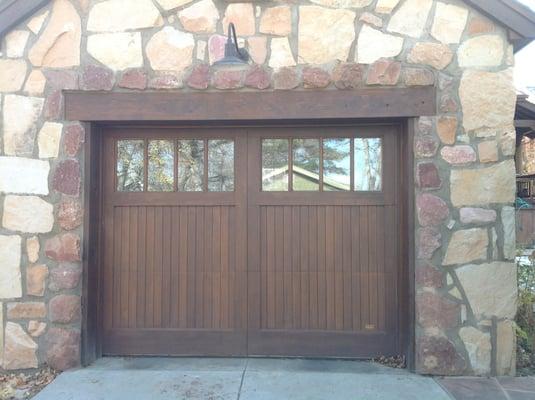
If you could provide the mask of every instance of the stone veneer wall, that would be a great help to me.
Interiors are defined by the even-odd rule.
[[[309,89],[348,90],[369,86],[438,86],[439,116],[419,118],[415,140],[416,220],[416,363],[418,372],[429,374],[513,374],[515,366],[513,320],[516,307],[516,286],[514,220],[515,171],[514,167],[515,135],[512,124],[516,97],[512,79],[513,54],[505,30],[468,8],[462,1],[408,0],[324,0],[262,1],[230,4],[221,0],[57,0],[14,29],[4,40],[0,62],[1,145],[0,162],[0,321],[0,345],[5,369],[33,368],[46,362],[62,370],[80,363],[80,324],[82,206],[82,151],[85,132],[80,124],[62,120],[62,89],[131,91],[136,90],[169,90],[187,92],[202,90],[305,90]],[[209,65],[223,55],[225,25],[235,21],[241,42],[249,49],[254,64],[241,70],[217,70]]]

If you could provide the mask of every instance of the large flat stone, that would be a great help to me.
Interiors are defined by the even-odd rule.
[[[17,91],[21,89],[23,84],[26,77],[27,69],[27,63],[23,60],[18,59],[14,60],[10,59],[0,59],[0,92],[13,92]]]
[[[58,123],[50,122],[45,122],[45,123],[39,132],[38,138],[39,156],[41,158],[57,158],[59,153],[59,149],[63,127],[63,125]]]
[[[467,23],[468,15],[468,8],[463,7],[452,4],[447,4],[439,1],[436,5],[434,20],[431,31],[431,35],[438,40],[447,44],[454,44],[459,43],[462,35]]]
[[[470,68],[493,67],[501,66],[504,56],[504,41],[499,35],[484,35],[468,39],[468,40],[462,43],[458,50],[458,63],[461,68]]]
[[[5,95],[3,109],[4,151],[5,155],[30,156],[33,154],[34,144],[37,131],[37,122],[42,112],[44,104],[44,99],[40,98],[15,95]]]
[[[475,265],[467,265],[456,269],[457,276],[466,295],[473,312],[478,319],[489,319],[493,317],[513,319],[515,315],[517,306],[517,283],[516,266],[514,263],[500,262],[492,262],[494,263]]]
[[[22,241],[20,236],[12,235],[13,236],[0,235],[0,299],[11,298],[19,298],[22,296],[21,273],[20,269]]]
[[[433,0],[406,0],[396,12],[395,11],[391,18],[388,27],[388,31],[389,31],[416,38],[418,38],[422,36],[431,8],[433,4]]]
[[[7,322],[5,330],[4,359],[3,367],[8,370],[12,370],[34,368],[38,367],[38,362],[36,353],[38,346],[24,330],[20,325],[12,322]]]
[[[2,222],[3,227],[10,230],[28,233],[46,233],[52,230],[54,222],[53,209],[53,205],[35,196],[25,196],[7,195],[4,201],[4,210]]]
[[[49,191],[48,186],[48,177],[50,169],[50,165],[48,161],[44,161],[19,157],[0,157],[0,191],[5,193],[26,194],[48,195]]]
[[[357,62],[363,64],[372,64],[376,61],[382,58],[390,58],[398,56],[402,51],[404,39],[399,37],[383,33],[379,30],[375,29],[368,25],[363,25],[358,37],[357,48]]]
[[[322,64],[338,60],[343,61],[347,61],[351,47],[355,38],[355,25],[354,23],[356,16],[353,11],[341,9],[331,9],[315,6],[301,6],[299,9],[299,27],[298,46],[299,52],[298,57],[300,63],[317,64]]]
[[[138,68],[143,66],[142,44],[141,35],[138,31],[131,33],[106,33],[89,35],[87,45],[88,53],[97,60],[111,69],[117,71],[132,68]]]
[[[515,199],[516,188],[515,177],[515,166],[513,160],[507,160],[489,167],[474,169],[456,169],[452,170],[450,179],[451,199],[454,206],[485,206],[496,203],[513,203]]]
[[[473,372],[478,375],[488,375],[491,371],[491,350],[492,350],[490,333],[482,332],[473,327],[464,327],[459,330],[459,335],[464,344],[467,351]]]
[[[212,0],[202,0],[177,13],[177,14],[184,29],[191,32],[202,33],[211,33],[216,31],[217,23],[219,19],[219,12]]]
[[[151,66],[154,71],[170,71],[178,73],[182,72],[192,64],[193,58],[193,51],[195,44],[194,39],[192,34],[183,32],[168,26],[167,26],[152,36],[146,47],[146,54]]]
[[[132,30],[155,27],[163,25],[163,19],[159,11],[151,0],[138,0],[134,1],[122,0],[107,0],[94,5],[91,9],[88,17],[87,28],[88,31],[104,32],[120,32],[128,30]]]
[[[483,260],[487,258],[487,251],[489,243],[489,237],[486,229],[474,228],[472,229],[462,230],[454,232],[450,240],[443,263],[443,265],[448,265],[461,264],[479,260]]]

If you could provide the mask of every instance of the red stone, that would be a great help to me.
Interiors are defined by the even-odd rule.
[[[353,89],[362,86],[365,72],[365,68],[363,65],[351,63],[341,63],[336,66],[333,71],[332,75],[332,79],[336,87],[340,89]]]
[[[441,97],[439,106],[442,113],[452,113],[457,111],[458,110],[458,106],[457,102],[451,95],[447,94],[446,94]]]
[[[174,89],[182,87],[182,83],[181,79],[177,76],[172,74],[162,74],[152,78],[149,82],[149,88],[154,89]]]
[[[399,80],[401,72],[401,63],[395,61],[384,59],[382,59],[375,62],[370,68],[368,72],[367,81],[367,85],[396,85]]]
[[[79,319],[80,318],[81,304],[79,296],[71,295],[59,295],[52,298],[49,302],[49,318],[51,322],[60,323],[69,323]]]
[[[47,81],[47,85],[54,90],[74,90],[78,89],[78,78],[77,74],[73,71],[65,70],[52,70],[46,69],[43,71]]]
[[[435,156],[439,147],[439,143],[437,139],[430,135],[418,135],[415,139],[415,158],[427,158]]]
[[[47,240],[45,244],[45,253],[48,258],[61,262],[72,262],[81,260],[80,253],[80,239],[78,235],[71,233],[64,233],[66,234],[59,235]]]
[[[58,208],[57,215],[57,219],[59,224],[63,229],[68,230],[72,230],[78,227],[82,224],[83,218],[83,209],[79,201],[71,198],[63,198]]]
[[[80,333],[78,330],[66,329],[54,327],[50,327],[45,337],[46,361],[49,366],[57,370],[62,371],[79,366],[80,362]]]
[[[448,206],[444,200],[432,194],[425,193],[418,196],[416,200],[418,220],[421,226],[429,226],[440,225],[449,215],[449,211]]]
[[[270,75],[268,71],[262,67],[258,65],[254,65],[247,73],[245,79],[245,86],[252,88],[257,89],[263,90],[269,88],[271,79]]]
[[[209,65],[204,64],[200,64],[195,66],[192,71],[187,81],[187,85],[192,88],[200,90],[204,90],[208,88],[210,81],[210,70]]]
[[[435,81],[435,76],[431,71],[421,68],[406,68],[403,72],[404,81],[405,85],[410,86],[430,86],[434,85]]]
[[[449,329],[458,326],[460,322],[460,304],[447,299],[436,292],[424,291],[417,294],[416,299],[416,310],[417,322],[424,328],[432,328]]]
[[[436,228],[430,227],[426,227],[418,230],[417,234],[417,238],[418,258],[421,259],[428,260],[432,258],[434,253],[437,249],[441,247],[441,240],[442,238],[440,232]]]
[[[213,86],[218,89],[224,90],[231,89],[237,89],[243,87],[243,82],[245,74],[245,70],[237,70],[221,69],[214,72],[212,80]]]
[[[211,35],[208,41],[208,47],[209,57],[210,63],[215,62],[223,58],[225,50],[225,45],[227,41],[227,37],[220,35]]]
[[[417,183],[419,188],[424,189],[437,189],[441,187],[441,180],[439,175],[438,170],[435,164],[430,162],[418,164],[417,169]]]
[[[415,273],[415,280],[417,285],[422,287],[438,289],[443,286],[443,273],[434,266],[428,262],[419,260],[416,264]]]
[[[416,368],[418,372],[422,374],[439,375],[462,375],[466,368],[467,364],[463,357],[457,351],[455,344],[445,337],[430,336],[417,337],[416,344]]]
[[[80,189],[80,167],[78,161],[74,160],[63,160],[55,169],[53,180],[53,189],[65,194],[78,197]]]
[[[314,67],[305,67],[303,70],[303,84],[304,88],[325,88],[330,84],[331,80],[330,76],[328,72],[320,68]]]
[[[147,77],[144,71],[140,70],[131,70],[124,72],[118,84],[119,87],[130,89],[144,90],[147,86]]]
[[[295,88],[299,86],[300,81],[299,76],[295,68],[287,67],[283,67],[273,74],[273,80],[274,88],[278,90],[290,90]]]
[[[56,90],[47,96],[45,101],[44,108],[44,115],[45,119],[50,120],[58,120],[62,119],[62,98],[63,98],[61,90]]]
[[[86,90],[111,90],[113,87],[114,79],[114,75],[112,71],[106,68],[94,65],[89,65],[84,68],[82,73],[80,85],[81,89]]]
[[[49,289],[54,292],[57,292],[61,290],[66,290],[75,289],[78,285],[80,281],[82,271],[81,267],[75,264],[60,264],[58,267],[54,268],[50,271],[50,278]]]
[[[475,162],[477,158],[475,150],[471,146],[465,145],[459,145],[455,146],[443,147],[441,151],[441,155],[444,160],[450,164],[457,165],[470,163]]]
[[[68,157],[75,157],[80,149],[82,144],[85,139],[85,131],[82,125],[78,123],[74,123],[66,127],[64,133],[64,151]]]

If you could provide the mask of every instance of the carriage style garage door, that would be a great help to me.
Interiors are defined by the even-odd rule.
[[[172,128],[109,128],[104,132],[103,195],[103,250],[100,285],[101,333],[103,355],[265,355],[342,357],[367,357],[402,354],[399,325],[404,316],[400,288],[400,162],[397,125],[339,127],[178,129]]]

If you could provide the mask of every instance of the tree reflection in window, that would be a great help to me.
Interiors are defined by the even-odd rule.
[[[323,187],[323,191],[347,191],[351,189],[351,185],[350,166],[351,162],[350,157],[350,150],[351,140],[348,138],[332,138],[323,140],[323,174],[324,178]]]
[[[173,141],[169,140],[151,140],[148,144],[148,191],[174,191],[174,177],[173,173],[174,165],[174,156]]]
[[[382,191],[382,142],[380,138],[355,138],[354,143],[355,174],[354,181],[356,191]]]
[[[177,152],[178,158],[177,185],[178,191],[203,191],[204,165],[204,140],[188,139],[183,140],[178,140],[178,145]]]
[[[292,143],[293,151],[293,191],[315,191],[319,190],[319,179],[318,181],[320,164],[320,143],[319,139],[293,139]]]
[[[117,143],[117,191],[143,191],[144,179],[144,140],[119,140]]]
[[[225,139],[216,139],[212,140],[208,140],[208,191],[215,192],[219,192],[234,191],[234,141]]]
[[[288,175],[289,139],[262,139],[262,191],[288,191]]]

